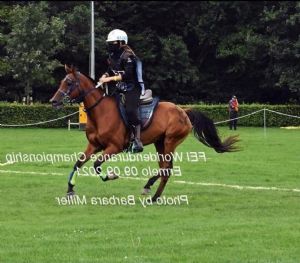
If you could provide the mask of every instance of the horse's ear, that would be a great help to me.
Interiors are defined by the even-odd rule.
[[[68,74],[71,73],[72,73],[72,68],[70,67],[66,64],[65,65],[65,70]]]
[[[73,74],[76,73],[77,70],[76,65],[75,67],[72,63],[71,65],[71,69]]]

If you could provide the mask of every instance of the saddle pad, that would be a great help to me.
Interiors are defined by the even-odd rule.
[[[139,119],[140,117],[142,127],[141,128],[142,130],[147,128],[151,123],[154,111],[155,111],[157,104],[158,106],[159,99],[158,97],[154,97],[152,102],[148,104],[143,104],[139,106]],[[123,104],[119,101],[119,110],[123,120],[126,126],[128,127],[128,123],[126,114],[125,109]]]

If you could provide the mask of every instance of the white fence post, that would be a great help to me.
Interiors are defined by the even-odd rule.
[[[266,110],[264,107],[264,137],[266,137]]]

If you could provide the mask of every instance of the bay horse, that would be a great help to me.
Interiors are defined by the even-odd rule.
[[[100,175],[101,169],[101,165],[111,156],[122,152],[130,140],[130,134],[119,113],[117,101],[113,96],[105,96],[105,92],[101,89],[96,88],[94,81],[78,71],[75,67],[65,65],[65,69],[67,74],[60,84],[58,89],[50,101],[54,107],[59,107],[63,105],[65,99],[74,100],[78,102],[83,102],[88,116],[86,127],[86,136],[88,140],[88,144],[84,153],[84,158],[80,157],[75,164],[72,172],[69,177],[67,194],[71,196],[75,194],[74,189],[77,169],[90,159],[91,155],[102,151],[102,155],[94,162],[94,170]],[[205,145],[212,148],[218,153],[231,152],[238,150],[235,144],[238,140],[237,136],[231,136],[227,138],[222,142],[213,121],[200,112],[193,110],[185,110],[170,102],[159,102],[154,113],[150,126],[141,132],[141,140],[144,145],[154,144],[159,157],[168,156],[172,156],[177,146],[185,140],[189,133],[193,130],[196,138]],[[172,159],[168,158],[159,158],[159,172],[150,178],[144,187],[142,195],[150,192],[150,189],[157,179],[161,178],[160,183],[151,201],[156,201],[161,195],[170,176],[173,165]]]

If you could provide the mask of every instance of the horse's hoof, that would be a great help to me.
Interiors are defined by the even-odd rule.
[[[105,182],[108,180],[108,176],[107,175],[104,177],[100,175],[101,176],[99,176],[102,181]]]
[[[150,194],[151,191],[150,188],[143,188],[142,193],[141,191],[141,195],[146,195]]]
[[[71,192],[67,192],[66,197],[69,198],[74,198],[72,197],[76,196],[75,191],[69,191]]]
[[[108,174],[104,177],[100,176],[100,178],[103,179],[101,180],[105,182],[109,180],[114,180],[119,178],[119,176],[114,174],[115,173],[112,173]]]
[[[151,198],[152,203],[156,203],[156,202],[158,198],[159,197],[155,197],[155,196]]]
[[[113,173],[111,173],[107,175],[108,180],[114,180],[119,178],[119,176]]]

